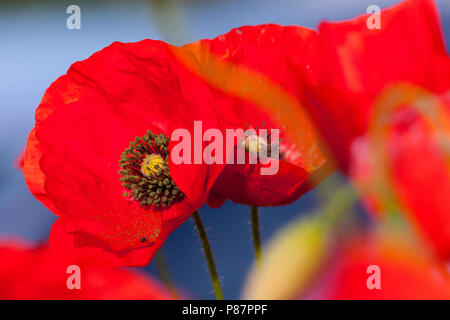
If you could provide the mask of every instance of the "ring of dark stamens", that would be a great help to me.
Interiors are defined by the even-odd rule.
[[[119,173],[122,186],[127,190],[123,195],[139,202],[144,206],[167,207],[178,201],[182,200],[184,196],[170,176],[168,165],[169,152],[168,149],[168,143],[169,139],[164,134],[156,135],[147,130],[147,134],[142,137],[136,137],[134,141],[130,142],[129,146],[121,155],[119,163],[120,168]],[[160,155],[164,162],[165,168],[156,172],[154,175],[144,176],[141,169],[144,159],[153,154]],[[155,164],[154,168],[159,170],[159,165]]]

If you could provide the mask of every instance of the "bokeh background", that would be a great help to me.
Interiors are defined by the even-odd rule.
[[[14,168],[14,162],[25,146],[27,136],[34,123],[34,112],[45,90],[56,78],[65,73],[72,62],[82,60],[115,41],[132,42],[148,38],[164,40],[173,44],[182,44],[204,38],[211,38],[224,33],[235,27],[266,23],[277,23],[285,25],[299,25],[314,28],[323,20],[344,20],[364,13],[369,5],[376,4],[383,8],[400,1],[364,0],[166,0],[142,1],[17,1],[0,1],[0,237],[20,236],[34,242],[45,241],[55,217],[30,194],[24,182],[22,173]],[[253,246],[251,238],[249,207],[227,202],[222,208],[213,210],[205,206],[200,211],[209,234],[226,299],[238,299],[247,273],[253,261]],[[192,222],[188,221],[170,236],[163,248],[169,269],[177,286],[194,298],[205,299],[214,298],[200,243]],[[282,226],[301,214],[308,214],[317,204],[318,199],[313,191],[286,207],[260,209],[261,233],[263,244]],[[66,26],[67,15],[66,10],[71,3],[81,7],[81,30],[69,30]],[[450,44],[450,0],[438,0],[447,43]],[[156,275],[156,269],[153,262],[144,271]]]

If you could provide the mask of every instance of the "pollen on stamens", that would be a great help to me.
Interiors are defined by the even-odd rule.
[[[165,163],[165,161],[161,155],[157,153],[153,153],[149,155],[147,153],[141,165],[141,173],[142,173],[144,177],[151,178],[157,178],[161,179],[161,177],[168,176],[168,169]]]
[[[119,170],[120,180],[126,191],[123,196],[139,202],[144,206],[160,206],[167,207],[178,201],[183,200],[183,194],[170,177],[168,162],[168,139],[164,134],[156,135],[148,130],[146,135],[142,137],[136,137],[134,141],[130,142],[129,146],[122,154],[119,163],[121,170]]]

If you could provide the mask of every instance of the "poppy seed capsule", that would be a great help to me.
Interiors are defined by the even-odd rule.
[[[170,176],[168,161],[168,139],[164,134],[156,135],[149,131],[143,138],[136,137],[122,154],[119,163],[121,170],[119,170],[120,180],[124,188],[131,192],[125,192],[123,195],[139,202],[144,206],[150,205],[159,206],[169,206],[173,203],[183,199],[183,195]],[[174,197],[166,197],[170,193],[177,195]],[[153,190],[155,185],[157,190]]]

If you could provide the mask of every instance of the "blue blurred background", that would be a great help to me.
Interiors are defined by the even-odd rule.
[[[315,28],[320,21],[348,19],[365,12],[369,5],[374,4],[384,7],[400,1],[351,0],[156,0],[147,1],[0,1],[0,197],[0,237],[14,235],[21,236],[32,241],[41,241],[46,239],[55,216],[36,200],[29,192],[25,185],[22,173],[14,169],[14,162],[25,146],[27,136],[34,123],[34,112],[45,90],[56,78],[65,73],[71,63],[86,58],[114,41],[131,42],[148,38],[164,40],[173,44],[182,44],[204,38],[215,37],[237,26],[270,23],[291,24]],[[215,255],[226,299],[238,299],[247,273],[253,262],[253,251],[250,228],[249,208],[227,202],[222,208],[213,210],[205,206],[201,211]],[[177,286],[195,298],[214,299],[207,270],[193,223],[188,221],[172,234],[163,248],[171,272]],[[259,211],[263,244],[267,242],[276,230],[301,214],[312,210],[318,202],[313,191],[293,204],[279,208],[264,208]],[[67,6],[75,4],[81,8],[81,30],[70,30],[66,28]],[[447,43],[450,44],[450,0],[437,1],[441,12]],[[153,263],[144,270],[156,274]]]

